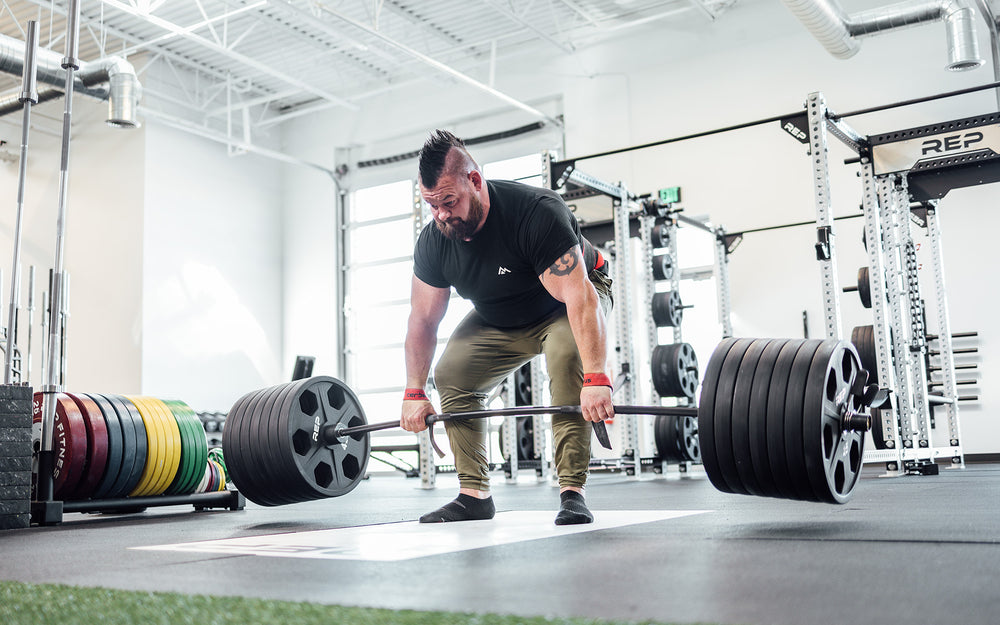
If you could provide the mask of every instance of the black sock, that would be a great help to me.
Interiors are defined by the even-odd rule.
[[[464,494],[459,494],[457,498],[438,509],[420,517],[419,523],[428,523],[473,520],[484,520],[493,519],[495,512],[495,508],[492,498],[480,499]]]
[[[560,492],[560,509],[555,519],[555,525],[562,525],[593,523],[594,517],[588,509],[585,502],[584,497],[581,493],[570,490]]]

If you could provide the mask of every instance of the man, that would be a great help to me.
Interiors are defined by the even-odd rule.
[[[614,417],[606,360],[606,310],[611,306],[611,282],[601,270],[605,261],[582,235],[574,215],[555,192],[507,181],[487,181],[460,139],[440,129],[429,137],[419,154],[419,189],[435,220],[422,231],[415,246],[410,315],[405,343],[407,385],[401,412],[401,427],[414,433],[426,429],[425,417],[436,412],[424,391],[437,340],[437,329],[446,311],[452,287],[475,306],[453,333],[433,373],[444,413],[480,410],[489,393],[510,373],[540,353],[545,353],[553,405],[581,405],[582,415],[553,415],[554,456],[560,487],[560,508],[554,523],[561,525],[593,522],[583,495],[589,464],[592,423]],[[459,476],[459,498],[420,518],[421,523],[493,518],[495,511],[489,488],[486,424],[482,418],[444,422]]]

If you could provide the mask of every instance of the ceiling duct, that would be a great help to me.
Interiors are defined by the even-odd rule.
[[[21,92],[19,88],[18,90],[4,95],[0,95],[0,116],[4,116],[22,110],[24,105],[21,99]],[[62,89],[48,88],[39,89],[37,93],[37,104],[63,97]]]
[[[785,5],[833,56],[843,59],[852,57],[860,48],[859,38],[930,22],[945,21],[949,59],[945,68],[951,71],[961,71],[977,68],[985,61],[980,57],[974,22],[974,9],[964,0],[933,0],[929,2],[908,2],[859,12],[848,16],[835,0],[782,0]]]
[[[137,106],[141,91],[141,85],[131,64],[119,57],[110,56],[93,62],[79,61],[79,69],[74,72],[74,91],[101,100],[109,100],[109,116],[106,121],[109,126],[120,128],[136,128],[140,126],[137,116]],[[64,88],[66,80],[66,70],[62,68],[62,55],[47,49],[39,48],[36,55],[37,81]],[[21,76],[23,72],[25,45],[24,41],[0,34],[0,72]],[[0,109],[0,115],[20,110],[21,106],[13,107],[12,103]],[[56,97],[49,92],[50,98]]]

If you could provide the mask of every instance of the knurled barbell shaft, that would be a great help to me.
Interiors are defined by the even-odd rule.
[[[426,417],[425,422],[429,427],[439,422],[490,417],[580,413],[580,406],[525,406],[517,407],[464,412],[433,414]],[[343,427],[335,425],[327,425],[322,430],[322,436],[330,445],[342,437],[400,427],[402,423],[398,420],[375,423],[352,427]],[[669,415],[685,417],[698,417],[698,409],[693,407],[636,406],[628,405],[615,405],[615,414],[632,414]]]

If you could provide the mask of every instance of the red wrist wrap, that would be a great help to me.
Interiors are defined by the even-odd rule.
[[[404,401],[421,400],[427,401],[428,399],[423,389],[410,388],[404,390]]]
[[[583,379],[583,386],[605,386],[611,388],[613,387],[611,380],[605,373],[585,373]]]

